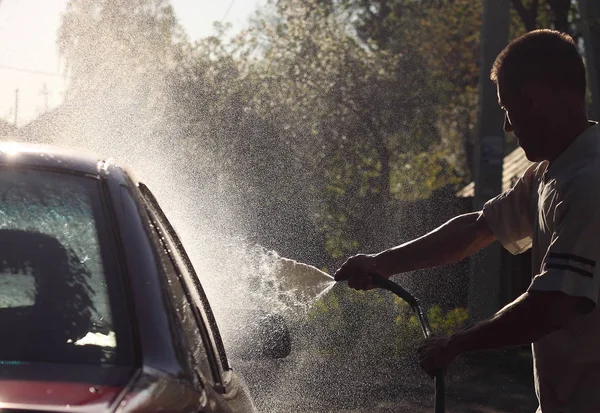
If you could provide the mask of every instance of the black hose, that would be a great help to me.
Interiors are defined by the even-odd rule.
[[[419,320],[425,338],[431,337],[432,333],[427,317],[420,306],[419,302],[415,297],[402,287],[388,279],[376,274],[370,274],[373,284],[378,287],[385,289],[393,293],[408,303],[411,307]],[[443,372],[436,373],[434,379],[435,395],[434,413],[445,413],[445,380]]]

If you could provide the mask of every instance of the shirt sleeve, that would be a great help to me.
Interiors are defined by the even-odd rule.
[[[555,226],[550,245],[542,263],[540,273],[534,277],[528,291],[560,291],[572,296],[585,297],[597,303],[600,284],[600,274],[596,264],[600,257],[600,249],[598,239],[600,232],[600,179],[594,176],[579,176],[562,186],[562,200],[558,202],[554,210],[554,222]]]
[[[483,208],[483,214],[486,222],[499,242],[512,254],[519,254],[530,248],[532,244],[533,222],[532,194],[541,173],[541,164],[537,163],[529,167],[524,174],[511,189],[486,202]]]

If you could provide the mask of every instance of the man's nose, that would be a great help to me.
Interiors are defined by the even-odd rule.
[[[504,125],[503,127],[505,132],[512,132],[514,129],[507,114],[505,114]]]

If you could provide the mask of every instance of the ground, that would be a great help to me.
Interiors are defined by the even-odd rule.
[[[246,378],[260,410],[266,413],[284,412],[345,413],[370,412],[374,413],[409,412],[414,413],[433,412],[433,382],[414,365],[390,366],[371,360],[361,367],[354,363],[319,360],[314,357],[301,357],[296,356],[279,362],[276,368],[264,361],[258,368],[256,363],[242,364],[240,371]],[[446,413],[534,413],[537,407],[533,386],[530,353],[527,349],[514,350],[465,356],[456,361],[446,375]]]

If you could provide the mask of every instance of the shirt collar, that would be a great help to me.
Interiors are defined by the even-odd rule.
[[[575,160],[590,152],[600,144],[600,126],[597,122],[589,121],[589,127],[584,132],[574,139],[571,143],[549,166],[546,172],[549,177],[557,174]]]

